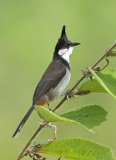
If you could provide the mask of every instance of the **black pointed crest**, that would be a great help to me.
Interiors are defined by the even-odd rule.
[[[65,28],[67,27],[64,25],[62,29],[61,35],[62,36],[58,39],[65,42],[69,41],[66,35]]]
[[[65,30],[66,26],[63,26],[62,30],[61,37],[66,36]]]

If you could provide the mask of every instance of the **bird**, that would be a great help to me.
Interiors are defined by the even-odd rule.
[[[72,53],[74,47],[80,44],[81,43],[75,42],[71,42],[67,37],[65,30],[66,26],[64,25],[62,28],[61,35],[57,42],[53,53],[53,57],[51,62],[45,71],[37,86],[33,95],[32,104],[27,113],[26,113],[24,117],[19,124],[13,135],[13,137],[17,137],[18,134],[21,130],[23,126],[31,114],[34,109],[34,105],[43,106],[47,104],[48,104],[49,107],[49,102],[54,100],[58,98],[63,92],[65,88],[68,84],[70,80],[71,75],[70,64],[70,60],[69,58]]]

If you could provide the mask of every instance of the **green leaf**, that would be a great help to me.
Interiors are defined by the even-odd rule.
[[[35,148],[37,149],[33,152],[36,153],[42,153],[55,155],[69,159],[74,160],[114,160],[111,149],[105,146],[103,146],[87,140],[78,138],[73,138],[75,139],[70,139],[58,140],[54,141],[39,148]]]
[[[61,115],[62,116],[59,116],[45,108],[41,107],[38,107],[37,105],[36,109],[40,117],[46,121],[47,122],[68,122],[75,123],[90,129],[96,126],[100,125],[100,123],[104,122],[106,119],[107,112],[101,107],[99,105],[95,105],[96,104],[92,105],[89,105],[83,106],[79,108],[77,108],[72,111],[70,111]]]
[[[97,72],[97,73],[90,68],[89,67],[89,71],[92,73],[94,77],[103,88],[111,95],[115,98],[116,98],[116,68],[106,68],[103,70],[99,72]]]
[[[80,123],[88,128],[93,128],[95,126],[101,125],[99,124],[103,122],[107,119],[106,118],[107,112],[101,107],[97,105],[93,104],[95,105],[90,105],[82,106],[81,108],[77,108],[72,111],[66,113],[60,116],[70,119],[71,119]]]
[[[50,111],[46,108],[39,106],[35,106],[35,108],[39,116],[47,122],[49,123],[50,122],[65,122],[74,123],[80,125],[88,130],[92,132],[93,131],[89,129],[85,126],[78,122],[67,118],[61,117],[51,111]]]
[[[100,85],[96,79],[92,79],[92,80],[89,78],[87,78],[83,80],[78,87],[78,91],[85,90],[89,90],[91,92],[103,92],[103,93],[107,91]]]

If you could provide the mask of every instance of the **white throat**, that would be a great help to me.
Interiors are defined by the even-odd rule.
[[[58,53],[63,59],[69,63],[70,61],[69,57],[72,53],[73,49],[73,47],[69,47],[67,50],[67,48],[59,50]]]

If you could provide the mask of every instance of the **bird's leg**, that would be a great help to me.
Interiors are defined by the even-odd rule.
[[[70,90],[67,91],[61,94],[61,96],[65,96],[68,100],[69,99],[72,97],[69,95],[72,95],[68,93],[70,93]]]
[[[47,103],[48,109],[51,111],[50,105],[51,104]]]
[[[67,92],[66,90],[66,92],[61,94],[61,96],[65,96],[67,100],[71,99],[71,97],[74,97],[75,93],[75,91],[72,91],[71,94],[69,89]]]
[[[71,98],[69,92],[70,94],[70,90],[69,89],[66,93],[65,91],[65,96],[67,99],[68,100]]]
[[[72,98],[72,97],[76,97],[75,96],[76,91],[67,90],[69,91],[65,92],[65,96],[67,99],[68,100]]]

